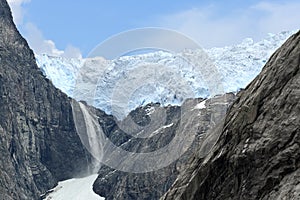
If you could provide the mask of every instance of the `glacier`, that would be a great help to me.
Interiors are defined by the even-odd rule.
[[[204,80],[209,72],[204,72],[196,68],[184,59],[183,54],[197,60],[202,50],[187,50],[179,53],[172,53],[163,51],[159,51],[136,55],[124,56],[111,60],[99,57],[95,58],[74,59],[45,55],[36,55],[37,64],[45,76],[52,81],[54,85],[69,96],[78,100],[82,100],[104,111],[109,114],[113,114],[119,119],[123,118],[132,110],[139,106],[143,106],[152,102],[158,102],[163,106],[170,105],[179,105],[187,98],[193,98],[198,97],[207,98],[213,96],[209,83]],[[217,71],[209,81],[214,82],[213,78],[217,76],[222,86],[218,93],[232,92],[236,92],[245,87],[258,75],[264,65],[275,50],[280,47],[287,38],[296,31],[284,31],[277,34],[270,34],[263,40],[255,42],[250,38],[244,39],[240,44],[218,48],[204,49],[204,51],[209,57]]]

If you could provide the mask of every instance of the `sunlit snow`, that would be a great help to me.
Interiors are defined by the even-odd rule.
[[[205,109],[206,108],[205,103],[207,101],[204,101],[200,102],[200,103],[196,105],[194,109]]]
[[[123,117],[136,107],[147,104],[151,102],[158,102],[164,105],[180,105],[186,98],[195,97],[207,98],[211,95],[207,85],[203,79],[201,70],[196,69],[183,60],[179,53],[175,54],[159,51],[145,54],[121,57],[114,60],[107,60],[103,58],[89,59],[70,59],[45,55],[36,55],[38,65],[46,76],[51,80],[56,87],[60,89],[68,95],[78,100],[84,100],[109,114],[113,114],[119,118]],[[280,47],[283,43],[293,32],[284,31],[278,34],[269,34],[263,41],[255,42],[249,38],[237,45],[220,48],[213,48],[205,50],[217,68],[218,74],[222,84],[223,92],[235,92],[242,88],[245,88],[259,73],[264,65],[275,50]],[[152,76],[155,72],[146,66],[153,66],[153,63],[160,65],[166,66],[165,74],[161,73],[153,80],[145,76],[148,72]],[[81,89],[81,94],[77,95],[73,94],[76,83],[78,73],[84,63],[87,68],[81,77],[84,83],[80,83]],[[188,53],[196,58],[200,54],[196,49]],[[103,71],[99,74],[95,73],[94,66],[102,67]],[[158,84],[151,84],[155,80],[159,82]],[[98,87],[94,88],[95,83]],[[86,100],[83,96],[87,96]]]

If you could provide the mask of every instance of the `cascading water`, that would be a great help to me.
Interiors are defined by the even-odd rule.
[[[83,144],[87,144],[88,143],[89,147],[86,148],[90,151],[90,152],[94,158],[90,172],[91,170],[92,174],[97,172],[101,166],[101,161],[103,157],[103,153],[105,138],[97,119],[97,118],[83,103],[79,102],[79,107],[82,114],[85,125],[85,129],[84,133],[82,130],[84,129],[78,130],[78,134],[86,134],[85,138],[81,135],[79,135],[81,139],[86,138],[87,142],[83,142]]]

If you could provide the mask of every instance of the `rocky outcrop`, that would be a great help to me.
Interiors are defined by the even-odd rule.
[[[248,85],[246,89],[238,93],[237,99],[231,107],[227,114],[225,123],[218,141],[209,155],[203,158],[196,154],[192,157],[171,188],[161,199],[203,199],[207,200],[226,199],[300,199],[300,101],[300,31],[287,40],[272,56],[259,75]]]
[[[128,117],[120,123],[125,122],[131,117],[138,125],[145,126],[152,120],[157,119],[152,116],[156,116],[163,112],[166,113],[164,126],[161,126],[154,130],[144,128],[141,133],[152,136],[145,138],[135,138],[127,134],[117,126],[116,122],[112,120],[102,122],[102,127],[106,127],[106,136],[116,145],[127,151],[141,153],[153,152],[167,145],[174,139],[175,135],[182,134],[184,140],[189,140],[189,135],[195,135],[194,141],[184,154],[165,167],[160,169],[141,173],[135,173],[141,168],[151,165],[146,157],[144,162],[133,165],[132,168],[126,168],[127,172],[114,169],[103,165],[99,171],[99,176],[93,186],[95,192],[109,200],[112,199],[123,199],[127,200],[138,199],[159,199],[171,186],[179,173],[186,164],[188,160],[195,152],[194,152],[209,132],[220,122],[225,115],[227,109],[230,104],[235,98],[235,94],[227,94],[206,100],[202,99],[187,99],[181,107],[177,106],[160,107],[160,104],[150,104],[144,107],[141,107],[131,112]],[[120,165],[125,166],[130,166],[134,159],[126,157],[120,161]],[[152,162],[159,164],[164,162],[164,159],[171,159],[167,157],[157,157]],[[118,155],[118,149],[109,149],[110,153],[109,159],[113,157],[115,150]],[[181,148],[178,144],[174,149]],[[170,153],[166,156],[171,156]]]
[[[28,46],[26,41],[21,36],[14,25],[9,7],[5,0],[0,0],[0,114],[0,199],[10,200],[11,199],[38,199],[40,195],[55,185],[57,181],[69,178],[84,173],[89,162],[90,157],[82,145],[80,140],[75,130],[70,100],[67,96],[53,86],[51,82],[45,78],[37,67],[33,53]]]

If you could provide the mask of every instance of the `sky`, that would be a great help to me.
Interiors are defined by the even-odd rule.
[[[211,0],[207,1],[193,0],[184,1],[174,0],[154,0],[148,1],[126,0],[121,1],[113,0],[107,1],[99,0],[8,0],[13,14],[14,20],[18,28],[36,54],[40,54],[44,53],[52,55],[67,57],[78,58],[87,56],[92,49],[105,40],[114,35],[132,29],[147,27],[158,27],[170,29],[178,31],[193,39],[202,47],[207,48],[238,44],[244,39],[249,37],[257,41],[263,39],[269,33],[276,33],[287,30],[298,30],[300,26],[300,2],[297,0],[276,0],[270,1],[248,0]]]

